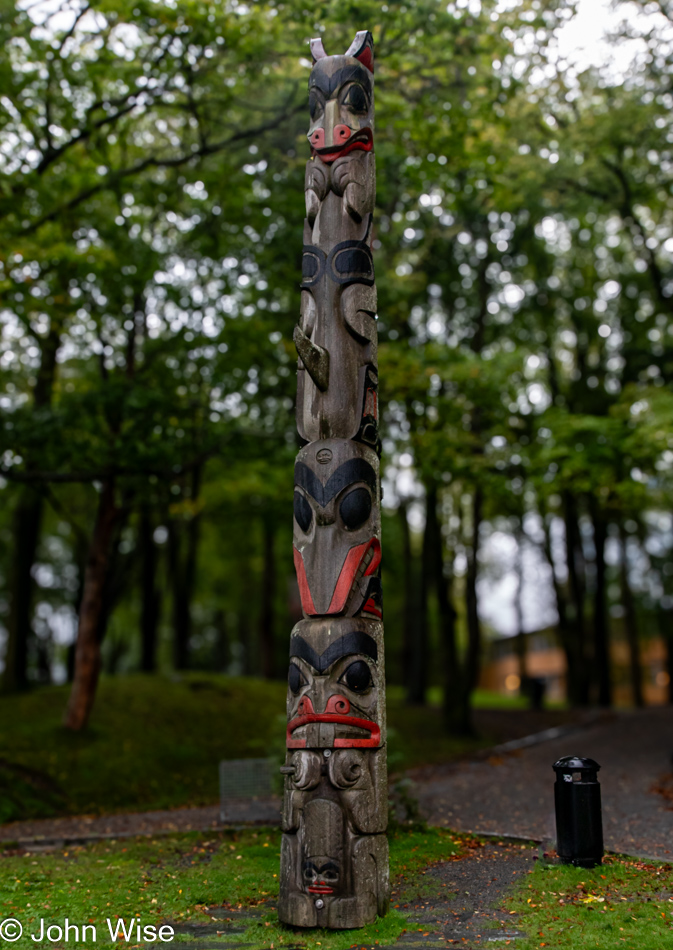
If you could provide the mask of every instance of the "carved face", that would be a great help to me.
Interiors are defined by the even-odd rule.
[[[303,862],[302,871],[303,881],[309,893],[317,895],[332,895],[338,887],[340,879],[340,866],[327,856],[313,856]]]
[[[379,680],[379,649],[376,638],[361,629],[349,629],[345,624],[343,633],[332,637],[328,625],[315,630],[310,643],[298,632],[292,633],[288,682],[288,715],[287,748],[377,748],[381,742],[381,727],[378,720]]]
[[[371,71],[353,56],[331,56],[317,61],[311,73],[309,81],[309,108],[312,122],[307,136],[314,153],[319,155],[323,162],[329,163],[355,149],[371,150],[373,141],[372,132],[372,105],[373,83]]]
[[[379,462],[375,452],[363,445],[341,440],[325,440],[309,444],[299,453],[295,467],[294,516],[294,557],[303,610],[307,616],[330,615],[354,615],[368,599],[368,580],[376,571],[380,562]]]
[[[315,799],[307,803],[304,809],[304,857],[301,868],[303,885],[309,893],[316,896],[330,896],[339,892],[342,878],[344,819],[342,810],[335,802],[323,799]]]

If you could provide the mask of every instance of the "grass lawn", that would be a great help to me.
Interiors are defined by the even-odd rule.
[[[528,940],[516,940],[516,950],[571,948],[575,950],[614,950],[622,947],[626,950],[666,950],[673,947],[673,867],[668,864],[653,864],[617,856],[606,856],[603,866],[590,870],[538,864],[522,886],[508,901],[509,910],[521,915],[518,925],[528,934]]]
[[[18,696],[0,697],[0,823],[23,818],[155,809],[216,803],[218,795],[217,763],[224,758],[282,756],[284,748],[286,687],[284,683],[197,673],[177,677],[132,675],[102,679],[89,728],[79,736],[65,731],[61,724],[69,687],[46,687]],[[420,764],[445,761],[489,744],[489,739],[465,740],[446,736],[438,709],[406,707],[401,690],[392,690],[388,702],[389,740],[389,769],[393,771]]]
[[[527,709],[531,706],[529,700],[517,692],[507,694],[485,689],[476,689],[472,694],[471,703],[473,708],[504,709]],[[434,686],[428,689],[427,693],[428,703],[433,706],[440,707],[443,700],[443,691],[440,687]],[[546,708],[557,708],[563,704],[551,704],[547,701]]]
[[[0,918],[16,918],[24,928],[23,936],[12,945],[18,950],[55,945],[46,941],[32,941],[31,934],[40,932],[39,918],[62,927],[66,916],[73,925],[94,924],[98,944],[110,942],[106,918],[115,929],[120,918],[128,929],[132,919],[157,928],[169,922],[176,932],[175,943],[213,947],[235,947],[239,942],[252,950],[274,947],[339,950],[356,946],[394,944],[403,931],[418,929],[397,907],[365,929],[342,932],[294,931],[278,924],[275,910],[278,891],[279,833],[275,828],[203,834],[188,834],[100,843],[41,854],[0,852]],[[610,856],[603,866],[591,871],[538,864],[505,901],[516,929],[528,935],[516,940],[516,950],[539,948],[665,950],[673,945],[673,867]],[[391,871],[396,903],[414,902],[436,889],[423,875],[427,866],[455,855],[469,859],[471,842],[442,828],[422,831],[399,830],[390,835]],[[124,945],[141,945],[135,934]],[[95,945],[90,940],[79,943],[89,949]]]
[[[17,918],[24,928],[23,936],[12,945],[18,949],[52,945],[47,941],[32,941],[31,934],[40,935],[39,918],[45,918],[45,930],[52,924],[94,924],[98,943],[109,943],[107,917],[115,928],[120,917],[126,925],[137,915],[142,926],[173,921],[180,942],[195,936],[193,924],[202,925],[197,937],[208,936],[231,945],[232,939],[256,947],[299,947],[341,950],[356,944],[393,943],[406,927],[405,916],[396,909],[370,926],[354,931],[296,931],[278,924],[274,901],[278,897],[279,831],[264,830],[181,835],[100,843],[44,854],[0,855],[0,918]],[[444,859],[458,852],[457,839],[446,830],[418,832],[401,831],[390,836],[392,880],[405,874],[405,888],[414,889],[416,874],[429,863]],[[242,934],[227,932],[241,905],[258,916],[246,915]]]

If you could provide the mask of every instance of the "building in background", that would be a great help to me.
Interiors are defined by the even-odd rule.
[[[558,645],[555,629],[548,628],[524,634],[527,677],[543,682],[546,701],[563,702],[566,698],[566,660],[564,652]],[[517,636],[495,638],[486,644],[484,661],[479,685],[482,689],[513,695],[521,690],[520,666],[517,651]],[[664,641],[657,636],[641,641],[641,656],[644,698],[647,705],[659,705],[668,703],[669,675],[666,670],[666,649]],[[616,706],[627,706],[632,704],[630,681],[628,645],[616,621],[611,646],[613,701]]]

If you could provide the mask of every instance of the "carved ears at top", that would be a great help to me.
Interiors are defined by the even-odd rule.
[[[359,31],[356,35],[353,41],[344,55],[358,59],[364,66],[372,72],[374,71],[373,54],[373,39],[372,34],[368,31]],[[328,56],[323,45],[322,39],[318,37],[310,40],[310,47],[314,65],[319,60]]]
[[[373,50],[373,35],[368,31],[359,31],[356,35],[354,40],[344,55],[353,57],[357,59],[368,69],[373,73],[374,69]]]

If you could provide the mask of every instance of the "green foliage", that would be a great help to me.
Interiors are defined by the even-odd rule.
[[[468,639],[465,600],[477,583],[463,565],[478,564],[479,520],[542,550],[558,582],[549,595],[560,614],[590,615],[591,564],[573,599],[558,552],[538,537],[561,525],[629,527],[631,559],[648,558],[647,532],[665,549],[648,585],[632,571],[641,606],[669,611],[669,535],[647,521],[671,509],[671,242],[669,49],[657,17],[642,41],[648,53],[624,79],[592,70],[578,75],[551,60],[555,33],[574,12],[574,0],[463,5],[429,0],[390,4],[320,1],[308,14],[298,0],[249,4],[106,1],[59,19],[10,3],[0,19],[0,76],[8,93],[1,120],[0,211],[5,239],[0,255],[2,413],[0,417],[1,549],[16,548],[9,519],[30,485],[46,501],[38,577],[31,672],[66,661],[55,616],[74,622],[100,482],[114,480],[121,525],[114,555],[107,664],[138,668],[142,562],[139,513],[148,511],[153,528],[170,528],[169,553],[157,542],[161,585],[172,557],[171,590],[191,532],[197,552],[191,601],[193,665],[211,665],[218,645],[218,669],[259,673],[264,526],[273,528],[276,554],[273,667],[283,671],[283,640],[297,614],[288,589],[292,568],[289,534],[292,458],[296,448],[292,331],[298,309],[306,129],[307,38],[323,34],[328,51],[344,49],[362,26],[372,29],[376,46],[377,168],[376,250],[385,472],[391,491],[385,557],[390,668],[402,679],[404,535],[391,527],[398,502],[423,503],[425,487],[438,488],[444,576],[456,616],[459,653]],[[171,605],[164,595],[159,662],[170,667]],[[0,553],[4,602],[11,602],[10,557]],[[414,525],[411,554],[417,562],[421,544]],[[432,685],[439,685],[443,661],[432,665]],[[579,565],[591,560],[590,548],[575,551]]]

